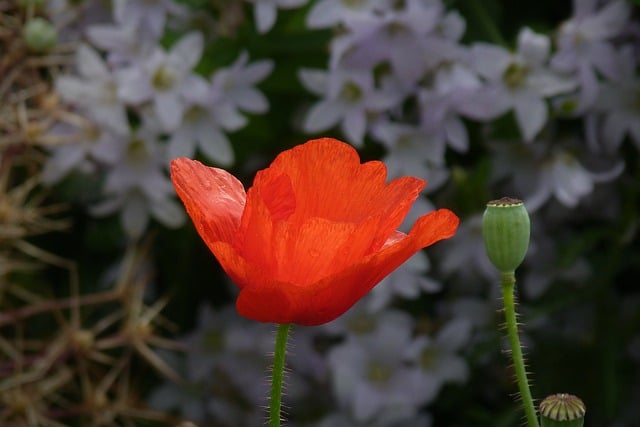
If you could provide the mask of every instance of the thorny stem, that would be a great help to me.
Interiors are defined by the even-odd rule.
[[[539,427],[536,411],[529,386],[527,376],[521,344],[519,338],[516,315],[514,295],[515,281],[515,275],[513,271],[501,274],[501,287],[502,287],[506,326],[510,345],[514,368],[521,398],[527,421],[528,427]]]
[[[80,296],[75,296],[63,299],[46,301],[40,304],[24,306],[22,308],[0,314],[0,327],[37,314],[57,309],[63,309],[72,307],[76,305],[87,305],[98,304],[116,300],[121,297],[121,293],[117,291],[110,291],[97,294],[91,294]]]
[[[280,427],[281,419],[281,410],[282,388],[283,382],[287,339],[291,324],[278,324],[275,347],[271,388],[270,403],[269,427]]]

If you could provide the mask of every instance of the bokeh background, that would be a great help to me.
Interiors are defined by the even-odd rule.
[[[532,242],[526,261],[517,274],[521,329],[536,399],[561,391],[579,395],[588,406],[586,426],[640,427],[640,246],[638,236],[640,213],[640,29],[636,2],[620,0],[529,1],[465,0],[0,0],[0,426],[264,426],[269,369],[275,326],[243,320],[232,307],[236,290],[198,237],[175,196],[168,174],[169,159],[184,155],[230,171],[249,186],[256,171],[268,165],[278,152],[315,137],[331,135],[356,146],[364,160],[383,159],[391,177],[413,174],[430,182],[404,226],[426,211],[447,206],[463,220],[456,237],[415,255],[342,318],[320,327],[294,329],[288,361],[286,426],[364,426],[509,427],[523,424],[501,324],[498,276],[484,254],[480,226],[485,202],[504,196],[523,198],[532,218]]]

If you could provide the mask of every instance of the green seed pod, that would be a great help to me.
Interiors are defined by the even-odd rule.
[[[541,422],[541,427],[582,427],[584,423],[584,419],[586,412],[586,407],[581,399],[573,395],[565,393],[550,395],[542,401],[539,407]]]
[[[55,27],[48,21],[39,17],[35,17],[26,23],[23,29],[23,38],[28,48],[32,51],[38,53],[43,53],[52,49],[57,44],[57,33]]]
[[[501,199],[489,202],[483,216],[483,237],[488,257],[497,269],[502,273],[513,273],[522,262],[527,252],[530,238],[530,222],[528,213],[522,201],[517,199],[505,197]]]

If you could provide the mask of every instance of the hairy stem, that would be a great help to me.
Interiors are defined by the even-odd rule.
[[[275,347],[272,378],[270,402],[269,427],[280,427],[281,417],[281,411],[282,389],[284,373],[285,359],[287,340],[291,324],[280,324],[278,326]]]
[[[515,283],[515,276],[514,272],[501,274],[501,282],[505,312],[505,318],[508,336],[516,377],[523,406],[529,427],[539,427],[537,415],[528,382],[522,349],[519,337],[515,307],[514,293]]]

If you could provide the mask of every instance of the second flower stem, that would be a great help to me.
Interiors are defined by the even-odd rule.
[[[280,427],[281,419],[281,412],[282,390],[284,371],[287,340],[291,324],[279,324],[276,337],[272,377],[270,401],[269,427]]]
[[[520,394],[529,427],[539,427],[538,419],[529,386],[527,376],[522,349],[519,337],[515,307],[515,299],[514,295],[515,283],[515,276],[514,272],[501,274],[501,284],[503,295],[506,325],[513,363]]]

